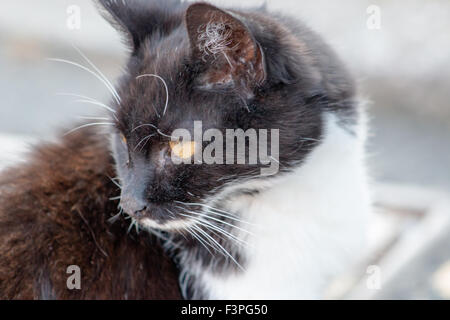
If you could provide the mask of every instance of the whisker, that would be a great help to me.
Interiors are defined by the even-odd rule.
[[[160,135],[173,139],[171,138],[175,139],[177,138],[170,135],[168,135],[162,132],[161,130],[157,129],[157,131]]]
[[[249,231],[239,227],[233,224],[231,224],[227,222],[210,216],[196,212],[192,211],[186,210],[186,212],[204,217],[218,222],[231,227],[234,228],[235,228],[248,234],[254,236],[254,234]]]
[[[144,74],[137,77],[135,78],[138,79],[145,77],[154,77],[162,81],[165,87],[166,93],[166,102],[163,113],[163,117],[165,114],[168,106],[169,98],[169,92],[167,84],[165,80],[161,77],[155,74]],[[159,118],[159,115],[158,116]]]
[[[104,104],[100,102],[88,100],[78,99],[80,100],[74,100],[74,102],[85,103],[94,105],[99,106],[115,114],[115,110]]]
[[[180,201],[174,201],[174,202],[186,205],[194,206],[199,205],[197,206],[202,206],[209,209],[216,211],[220,213],[226,214],[232,217],[238,218],[238,216],[230,212],[225,211],[202,203],[194,203],[192,202],[188,203]]]
[[[138,222],[134,219],[133,218],[128,228],[127,233],[128,235],[135,224]]]
[[[158,129],[155,125],[151,124],[144,124],[140,125],[136,127],[131,131],[132,133],[138,129],[142,127],[149,126],[155,129]]]
[[[116,183],[115,179],[108,176],[107,176],[111,181],[112,182],[120,189],[122,189],[121,185],[117,182]],[[120,198],[120,197],[121,196],[117,197]]]
[[[114,123],[98,122],[100,123],[91,123],[85,124],[71,130],[64,134],[64,136],[68,135],[78,130],[89,127],[94,126],[114,126]]]
[[[171,211],[169,209],[165,208],[165,209],[169,214],[171,218],[175,219],[176,218],[175,214]]]
[[[49,58],[46,60],[51,61],[64,63],[75,66],[93,75],[94,76],[104,84],[113,96],[117,103],[120,104],[120,102],[119,98],[115,95],[114,90],[114,88],[111,88],[105,80],[100,76],[99,75],[88,68],[78,63],[63,59],[55,58]]]
[[[299,140],[304,141],[309,141],[320,142],[320,140],[319,139],[309,138],[302,138]]]
[[[72,93],[56,93],[57,96],[70,96],[78,98],[80,98],[80,99],[73,101],[76,102],[89,103],[94,104],[98,106],[100,106],[114,114],[117,112],[114,109],[103,103],[93,98],[83,95],[76,94]]]
[[[216,231],[223,235],[228,239],[234,241],[236,244],[244,247],[251,246],[249,243],[243,240],[228,232],[216,225],[211,224],[211,223],[204,220],[197,219],[193,219],[195,220],[197,224],[204,226],[206,228],[211,231],[211,230]]]
[[[225,237],[221,234],[217,232],[212,228],[205,224],[199,221],[197,224],[206,228],[208,232],[209,232],[216,236],[220,239],[224,241],[228,241],[228,239],[234,240],[234,239],[227,237]],[[235,242],[239,245],[242,245],[238,242]]]
[[[215,246],[213,242],[212,244],[211,242],[207,237],[206,239],[203,237],[202,239],[206,242],[207,242],[210,247],[216,252],[221,252],[220,247]],[[191,228],[199,232],[204,236],[207,233],[205,232],[198,227],[192,226]],[[199,236],[201,236],[198,233],[196,234]]]
[[[206,237],[208,238],[220,248],[224,254],[230,258],[241,270],[245,271],[245,270],[230,253],[221,245],[212,237],[208,234],[199,228],[195,226],[193,226],[197,231],[201,233]]]
[[[279,164],[280,164],[279,160],[278,160],[272,156],[270,156],[270,158]]]
[[[79,94],[71,93],[61,92],[59,92],[54,95],[61,96],[70,96],[83,99],[93,101],[102,103],[100,101],[94,98]],[[114,112],[115,112],[115,110],[111,110]]]
[[[189,234],[195,238],[209,253],[211,256],[215,256],[214,255],[208,248],[208,244],[206,244],[204,239],[199,236],[194,230],[192,230],[190,226],[186,226],[186,230],[188,230]],[[210,243],[209,246],[211,247]]]
[[[243,220],[239,218],[235,218],[235,217],[224,214],[223,214],[210,210],[204,212],[206,213],[211,214],[222,217],[227,218],[231,220],[232,220],[245,224],[253,226],[256,226],[256,224]]]
[[[119,98],[118,99],[120,103],[121,99],[118,93],[111,82],[109,80],[93,62],[77,47],[73,44],[72,43],[73,48],[77,51],[88,64],[92,66],[97,73],[105,80],[114,93],[117,98]]]
[[[226,218],[249,225],[255,226],[257,225],[252,223],[241,219],[236,216],[231,214],[232,213],[226,214],[225,214],[213,211],[213,210],[217,210],[213,208],[208,206],[205,206],[205,208],[210,209],[212,210],[210,210],[204,211],[204,212],[219,216]],[[178,208],[183,209],[185,209],[184,208],[177,206]],[[173,201],[179,203],[181,202],[179,201]],[[201,206],[203,205],[199,204],[197,204]]]
[[[249,245],[246,241],[242,240],[230,233],[226,231],[218,226],[211,223],[200,218],[194,217],[180,213],[179,214],[179,215],[184,216],[193,220],[197,223],[206,227],[209,227],[218,232],[226,236],[231,240],[233,240],[239,243],[244,245],[249,246]]]
[[[168,243],[171,247],[176,249],[180,248],[180,245],[172,241],[171,239],[155,229],[151,228],[147,228],[146,230],[154,235],[158,238],[159,238]]]
[[[177,138],[170,135],[168,135],[164,133],[156,126],[152,124],[143,124],[141,125],[140,125],[134,128],[131,132],[133,132],[138,129],[142,127],[149,126],[153,128],[157,131],[157,133],[161,135],[169,138],[173,138],[175,139]]]
[[[140,231],[139,226],[139,224],[136,220],[135,226],[135,230],[138,235],[139,235]]]
[[[85,120],[110,120],[110,118],[103,117],[99,117],[83,116],[77,116],[77,118]]]
[[[121,216],[122,212],[120,210],[120,212],[108,219],[107,222],[111,224],[115,223],[119,218]]]
[[[142,139],[141,140],[135,147],[134,150],[135,152],[137,148],[145,139],[145,143],[143,145],[140,150],[142,150],[145,146],[150,138],[154,136],[155,136],[155,134],[151,134],[147,136]]]

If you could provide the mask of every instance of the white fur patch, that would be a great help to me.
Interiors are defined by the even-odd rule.
[[[370,203],[364,161],[364,129],[358,128],[356,137],[337,124],[338,120],[333,114],[325,114],[325,125],[324,141],[312,151],[304,163],[294,172],[277,181],[265,191],[256,196],[241,196],[232,200],[225,209],[242,213],[242,219],[256,224],[249,230],[256,236],[250,236],[246,239],[251,245],[241,253],[247,262],[245,271],[227,275],[219,275],[203,269],[193,272],[206,290],[207,297],[213,299],[310,299],[321,298],[324,289],[331,277],[337,275],[357,257],[360,250],[364,248],[368,215],[370,211]]]
[[[144,227],[158,230],[170,231],[179,230],[183,230],[190,226],[194,224],[194,222],[188,219],[183,219],[171,221],[169,221],[163,224],[158,223],[154,220],[149,218],[145,218],[139,221],[139,223]]]

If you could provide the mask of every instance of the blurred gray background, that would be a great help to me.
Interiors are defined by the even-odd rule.
[[[370,102],[368,108],[371,129],[368,147],[371,172],[375,182],[407,184],[450,193],[450,2],[446,0],[340,0],[267,0],[268,8],[298,17],[323,36],[338,53],[357,79],[362,97]],[[19,151],[25,148],[26,142],[54,137],[59,128],[67,128],[71,122],[80,121],[77,117],[98,114],[98,107],[74,102],[77,98],[55,95],[59,93],[71,93],[84,95],[107,102],[110,98],[107,90],[95,77],[72,66],[46,60],[46,58],[60,58],[84,63],[71,44],[77,45],[112,81],[119,75],[126,53],[118,35],[97,13],[90,0],[42,0],[38,1],[20,0],[2,1],[0,16],[0,166],[17,162]],[[420,294],[391,289],[384,297],[408,298],[413,297],[440,297],[430,293],[426,286],[427,272],[431,272],[450,257],[448,242],[439,238],[434,246],[434,254],[414,266],[411,277],[421,277],[426,283],[416,289]],[[373,29],[367,26],[373,4],[380,9],[380,29]],[[211,1],[225,6],[260,5],[265,1],[223,1]],[[80,10],[80,28],[70,28],[72,13],[68,11],[75,4]]]

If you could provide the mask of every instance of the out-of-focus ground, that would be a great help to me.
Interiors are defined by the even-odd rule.
[[[404,0],[400,1],[334,0],[268,0],[268,7],[300,18],[324,37],[340,55],[357,79],[363,97],[370,101],[368,105],[371,132],[368,144],[370,170],[377,185],[400,185],[414,188],[415,192],[405,192],[403,187],[391,191],[398,196],[395,208],[410,213],[412,218],[387,223],[382,230],[400,226],[394,235],[404,241],[402,252],[411,250],[410,257],[401,264],[382,289],[360,295],[378,298],[450,298],[450,267],[446,262],[450,261],[450,228],[445,229],[446,215],[450,215],[449,207],[439,207],[439,214],[434,214],[436,205],[449,198],[450,188],[450,2],[443,0]],[[0,13],[0,167],[14,163],[21,159],[20,152],[29,141],[54,138],[59,128],[65,128],[82,116],[98,114],[98,109],[90,105],[72,102],[77,99],[55,94],[60,93],[73,93],[85,95],[107,102],[110,96],[104,86],[91,75],[74,67],[45,60],[51,57],[84,62],[70,43],[80,48],[111,80],[119,75],[126,53],[116,32],[99,17],[89,0],[67,1],[42,0],[34,2],[23,0],[2,2]],[[75,3],[81,10],[81,30],[70,30],[67,26],[68,8]],[[379,6],[381,15],[381,29],[370,30],[366,25],[370,15],[366,10],[372,5]],[[437,195],[424,197],[426,205],[409,205],[424,193]],[[241,5],[242,1],[212,1],[226,5]],[[263,1],[251,0],[242,5],[261,5]],[[420,235],[409,242],[404,239],[415,232]],[[444,230],[432,229],[433,224],[444,224]],[[422,218],[413,215],[418,209]],[[424,243],[423,248],[417,245],[416,241]],[[386,221],[392,221],[392,214]]]

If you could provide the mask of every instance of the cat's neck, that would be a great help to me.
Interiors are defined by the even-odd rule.
[[[240,245],[230,238],[223,246],[236,260],[207,258],[208,253],[198,254],[202,247],[184,251],[180,260],[182,271],[182,284],[185,288],[188,296],[194,298],[232,299],[297,298],[319,298],[328,278],[345,266],[362,244],[366,217],[369,206],[363,160],[363,150],[362,137],[340,126],[337,118],[331,115],[325,115],[326,127],[323,140],[300,167],[276,181],[271,187],[256,194],[236,196],[221,204],[227,212],[237,213],[244,222],[237,224],[240,229],[228,228],[227,230],[248,244]],[[238,262],[243,268],[235,266]]]

